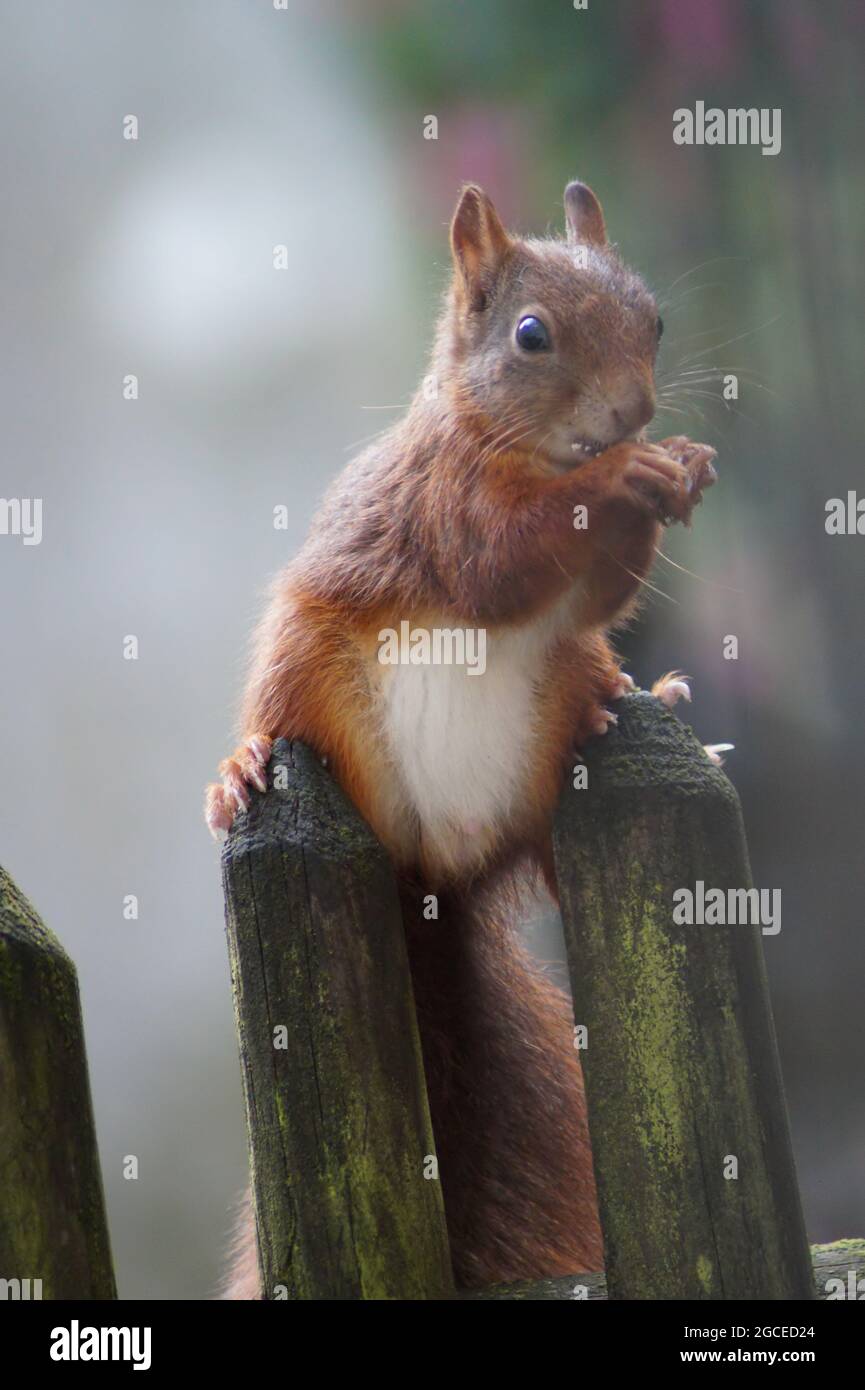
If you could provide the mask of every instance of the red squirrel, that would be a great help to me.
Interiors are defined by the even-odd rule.
[[[567,238],[527,239],[508,233],[489,198],[476,185],[463,188],[450,228],[453,274],[435,336],[430,372],[404,417],[350,464],[332,487],[305,546],[278,579],[258,634],[242,712],[243,740],[207,793],[206,819],[217,834],[249,805],[249,784],[265,790],[264,769],[277,736],[303,740],[319,753],[389,853],[399,879],[423,1056],[456,1282],[465,1287],[601,1269],[602,1248],[581,1075],[568,1000],[527,953],[512,922],[513,885],[532,869],[555,895],[550,821],[575,749],[616,720],[607,705],[632,688],[606,635],[632,613],[666,521],[686,521],[714,476],[712,449],[679,436],[656,445],[642,436],[655,410],[654,371],[662,325],[655,299],[608,242],[601,205],[587,185],[572,181],[564,192]],[[382,659],[383,643],[410,631],[484,636],[484,666]],[[246,1212],[226,1297],[260,1298],[252,1220]],[[688,688],[673,672],[653,688],[670,705]],[[436,894],[438,920],[426,920],[422,904]]]

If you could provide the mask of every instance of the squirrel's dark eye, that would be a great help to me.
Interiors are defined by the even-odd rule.
[[[664,324],[663,319],[659,316],[657,320],[656,327],[657,337],[659,341],[663,335],[664,329]]]
[[[523,350],[530,352],[535,352],[550,349],[550,340],[548,332],[544,324],[537,318],[533,316],[526,316],[518,323],[516,331],[516,341]]]

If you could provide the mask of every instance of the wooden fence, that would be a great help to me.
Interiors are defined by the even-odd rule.
[[[555,856],[577,1021],[587,1032],[582,1058],[605,1244],[605,1272],[575,1270],[570,1277],[454,1294],[441,1190],[430,1161],[435,1153],[397,889],[386,855],[320,762],[303,745],[278,741],[268,772],[269,788],[236,823],[223,854],[227,923],[247,1115],[262,1281],[267,1299],[804,1299],[827,1296],[827,1282],[865,1275],[865,1240],[807,1249],[757,927],[675,926],[671,895],[683,887],[748,888],[750,878],[738,800],[726,776],[710,765],[691,732],[649,695],[633,695],[621,703],[619,727],[587,752],[588,786],[565,789],[555,823]],[[115,1296],[74,966],[5,873],[0,873],[0,1297],[111,1299]]]
[[[72,962],[7,875],[0,869],[0,1202],[0,1298],[109,1299],[116,1297],[93,1119],[76,973]]]
[[[651,696],[639,693],[621,702],[618,728],[587,752],[588,786],[564,791],[555,824],[556,867],[577,1022],[588,1031],[582,1059],[605,1246],[606,1272],[576,1271],[567,1279],[460,1294],[469,1298],[570,1298],[583,1295],[621,1299],[807,1299],[821,1293],[833,1258],[858,1269],[865,1261],[865,1241],[809,1252],[795,1175],[758,926],[675,926],[672,892],[701,882],[723,890],[749,888],[751,879],[738,799],[725,774],[711,765],[692,733]],[[262,1279],[267,1298],[446,1298],[451,1292],[446,1226],[439,1185],[425,1176],[434,1150],[396,885],[384,852],[316,757],[304,746],[282,740],[273,749],[267,794],[256,795],[228,838],[223,857],[227,923],[246,1101]]]

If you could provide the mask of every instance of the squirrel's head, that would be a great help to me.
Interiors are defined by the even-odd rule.
[[[560,468],[575,466],[621,439],[638,436],[655,411],[654,367],[662,326],[654,299],[638,276],[625,267],[607,239],[603,213],[595,194],[584,184],[572,181],[564,191],[567,239],[521,239],[506,232],[490,199],[475,185],[463,189],[451,226],[454,278],[443,341],[444,365],[462,411],[471,412],[504,448],[510,445]]]

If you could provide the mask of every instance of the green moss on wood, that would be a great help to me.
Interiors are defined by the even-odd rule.
[[[720,888],[749,886],[750,875],[737,797],[727,778],[709,762],[692,733],[650,696],[640,695],[621,701],[619,726],[587,749],[588,789],[566,788],[555,821],[554,846],[577,1022],[588,1027],[589,1045],[582,1058],[611,1289],[616,1297],[730,1297],[808,1297],[810,1274],[767,1001],[760,944],[754,928],[683,926],[673,922],[673,892],[701,880]],[[724,1179],[723,1162],[728,1153],[739,1160],[739,1178]]]
[[[0,869],[0,1098],[0,1168],[4,1179],[0,1195],[0,1278],[42,1279],[43,1298],[113,1298],[115,1292],[92,1115],[76,975],[72,962],[6,873]]]

